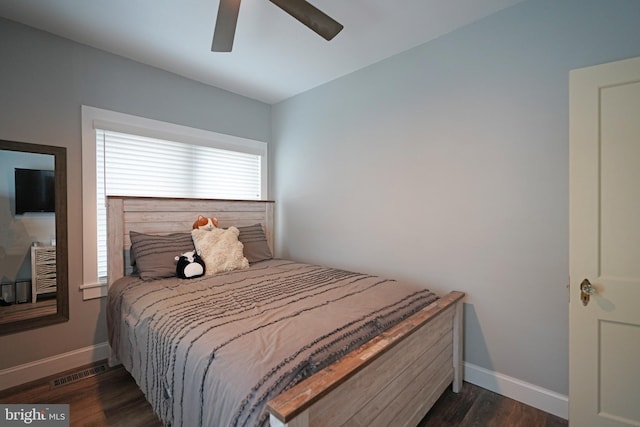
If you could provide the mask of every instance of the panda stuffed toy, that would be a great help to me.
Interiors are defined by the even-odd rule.
[[[180,256],[176,256],[175,259],[177,261],[176,274],[179,278],[186,279],[190,279],[203,276],[205,272],[205,263],[196,251],[184,252]]]

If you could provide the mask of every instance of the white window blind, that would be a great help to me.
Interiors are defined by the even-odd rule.
[[[257,200],[262,197],[261,166],[262,160],[260,155],[205,146],[188,144],[104,130],[96,129],[96,168],[98,276],[102,282],[107,276],[106,249],[106,195],[130,196],[183,197]]]

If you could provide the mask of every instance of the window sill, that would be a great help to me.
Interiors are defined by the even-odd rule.
[[[105,283],[95,283],[93,284],[85,284],[80,286],[80,290],[82,290],[83,294],[83,300],[97,299],[98,298],[106,297],[108,292],[108,285]]]

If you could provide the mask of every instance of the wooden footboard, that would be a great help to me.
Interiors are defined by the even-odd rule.
[[[345,426],[361,425],[366,426],[416,426],[447,387],[453,383],[453,391],[458,392],[462,385],[462,301],[464,294],[460,292],[451,292],[408,319],[390,329],[325,369],[277,397],[268,403],[272,427]]]

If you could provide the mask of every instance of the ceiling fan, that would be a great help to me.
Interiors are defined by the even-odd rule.
[[[295,18],[310,29],[318,34],[327,40],[331,40],[336,35],[343,29],[342,25],[306,1],[304,0],[270,0],[270,1]],[[240,0],[220,0],[211,50],[215,52],[230,52],[232,49],[240,5]]]

